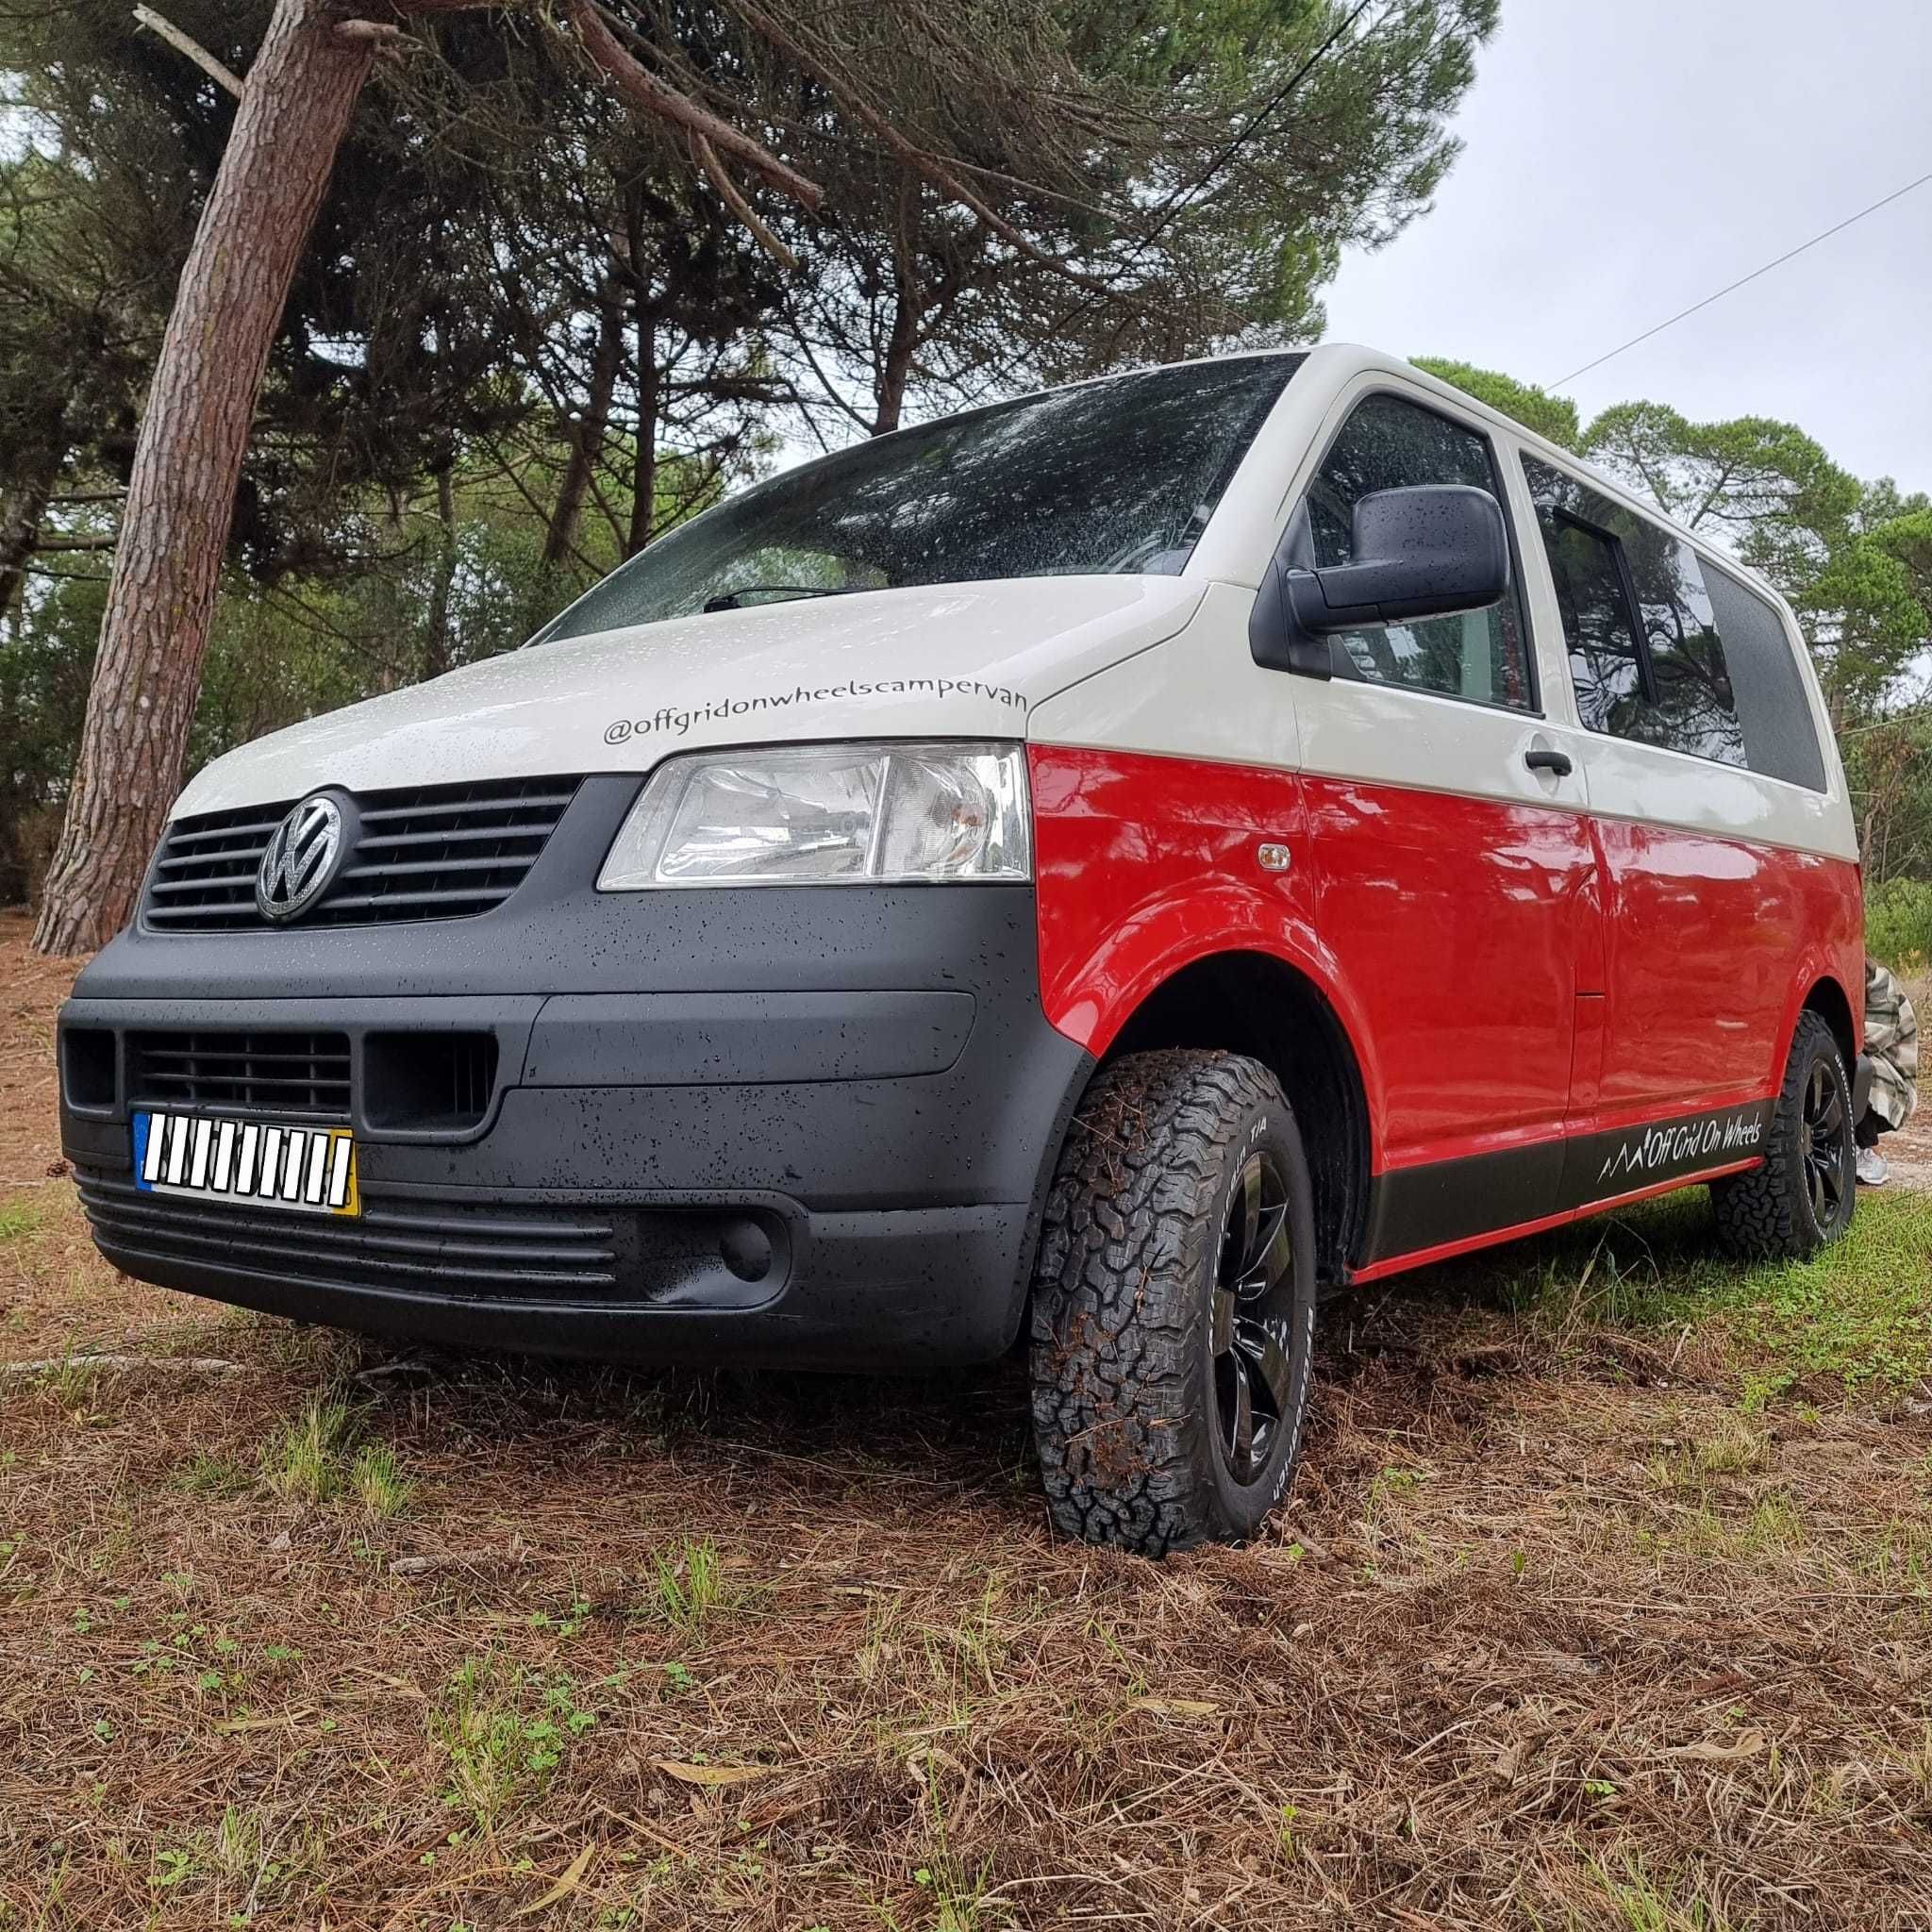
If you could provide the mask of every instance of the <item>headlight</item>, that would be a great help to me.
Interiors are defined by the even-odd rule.
[[[597,881],[600,891],[631,891],[660,887],[1027,879],[1032,873],[1024,748],[1010,744],[884,742],[768,748],[685,756],[669,760],[654,774],[616,838]]]

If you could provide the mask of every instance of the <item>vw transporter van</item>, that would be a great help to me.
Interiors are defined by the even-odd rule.
[[[1692,1183],[1709,1186],[1718,1237],[1747,1253],[1805,1256],[1849,1224],[1863,977],[1858,848],[1826,713],[1792,615],[1759,580],[1571,456],[1393,358],[1334,345],[1166,367],[1020,398],[872,441],[765,481],[658,539],[520,650],[269,736],[201,770],[175,806],[131,925],[85,970],[59,1025],[64,1142],[101,1252],[145,1281],[375,1334],[609,1359],[908,1369],[983,1361],[1027,1337],[1044,1486],[1064,1530],[1151,1553],[1257,1529],[1296,1464],[1321,1295]]]

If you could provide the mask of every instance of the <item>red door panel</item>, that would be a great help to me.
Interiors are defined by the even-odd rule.
[[[1780,1071],[1799,956],[1819,937],[1803,875],[1825,860],[1688,830],[1607,819],[1599,821],[1608,912],[1607,1036],[1598,1105],[1605,1120],[1678,1114],[1768,1091]]]
[[[1578,961],[1595,938],[1594,858],[1583,815],[1512,802],[1311,777],[1305,780],[1311,858],[1319,878],[1318,925],[1342,976],[1356,990],[1382,1065],[1387,1113],[1377,1167],[1397,1168],[1559,1137],[1568,1115]]]

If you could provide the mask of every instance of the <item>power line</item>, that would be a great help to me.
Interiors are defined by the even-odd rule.
[[[1786,263],[1932,180],[1930,172],[1890,193],[1755,270],[1549,385],[1552,390],[1558,389],[1727,295]]]
[[[1372,0],[1361,0],[1325,37],[1284,83],[1225,143],[1203,173],[1173,200],[1159,221],[1141,238],[1128,258],[1129,264],[1157,240],[1203,189],[1207,187],[1299,89],[1300,85],[1365,12]]]
[[[1224,145],[1201,174],[1169,196],[1153,226],[1137,241],[1107,278],[1107,289],[1091,291],[1074,304],[1055,324],[1053,334],[1064,329],[1126,276],[1130,270],[1193,200],[1231,162],[1267,122],[1288,102],[1310,74],[1368,9],[1372,0],[1359,0],[1268,99],[1262,103]]]

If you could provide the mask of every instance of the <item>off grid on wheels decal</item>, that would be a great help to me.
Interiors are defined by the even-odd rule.
[[[1774,1102],[1768,1099],[1669,1120],[1384,1172],[1374,1180],[1364,1263],[1372,1264],[1568,1214],[1684,1180],[1751,1164],[1761,1158]]]
[[[619,745],[643,736],[685,736],[694,724],[727,722],[750,715],[810,704],[822,704],[847,699],[905,695],[979,699],[996,703],[1024,714],[1028,700],[1017,690],[976,680],[941,677],[913,677],[894,679],[851,680],[822,687],[796,686],[790,691],[723,699],[687,708],[666,706],[646,718],[612,720],[602,733],[607,744]]]
[[[1591,1196],[1604,1199],[1677,1174],[1692,1172],[1759,1155],[1771,1103],[1765,1102],[1688,1121],[1629,1130],[1606,1151]],[[1615,1138],[1599,1136],[1595,1141]]]

